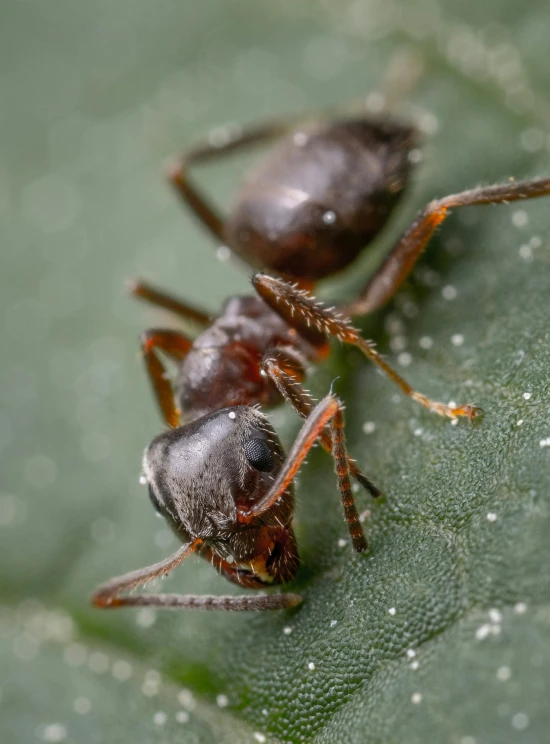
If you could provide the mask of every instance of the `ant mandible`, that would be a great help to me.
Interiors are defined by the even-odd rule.
[[[145,362],[164,418],[171,429],[156,437],[144,452],[143,471],[153,504],[185,544],[171,558],[116,578],[99,587],[91,600],[99,607],[144,606],[230,610],[280,609],[294,606],[302,600],[295,593],[220,597],[170,594],[126,594],[129,590],[168,573],[194,551],[210,561],[227,579],[244,587],[258,589],[292,580],[298,568],[298,552],[291,522],[294,510],[293,479],[310,449],[317,439],[332,455],[353,548],[359,552],[368,548],[349,484],[351,474],[375,496],[380,493],[348,455],[344,442],[342,404],[331,393],[316,405],[301,385],[308,363],[318,363],[329,354],[329,340],[334,338],[359,348],[412,399],[442,416],[474,418],[480,410],[469,404],[451,408],[415,391],[374,349],[352,325],[349,316],[369,314],[390,299],[405,280],[434,231],[451,208],[533,198],[550,193],[550,178],[476,188],[430,202],[404,233],[355,300],[336,309],[324,307],[309,293],[316,281],[346,268],[383,228],[407,184],[416,129],[390,120],[373,120],[367,116],[298,128],[273,121],[235,135],[221,145],[205,144],[180,157],[168,174],[179,195],[219,244],[227,245],[250,265],[278,275],[256,273],[252,281],[258,296],[231,298],[215,320],[206,313],[139,281],[132,286],[134,295],[173,312],[204,329],[195,340],[173,330],[155,329],[143,332],[141,342]],[[189,178],[188,167],[276,137],[283,138],[242,185],[227,219],[223,219]],[[258,406],[272,406],[285,400],[306,420],[286,459],[279,439]],[[175,390],[168,380],[158,350],[179,362]]]

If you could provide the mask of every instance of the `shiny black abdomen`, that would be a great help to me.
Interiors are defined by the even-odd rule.
[[[247,178],[238,192],[226,226],[226,239],[231,248],[253,266],[301,279],[316,280],[328,276],[346,267],[385,225],[407,183],[410,169],[409,155],[416,142],[416,131],[411,127],[388,121],[374,122],[362,119],[337,122],[293,133],[279,143]]]

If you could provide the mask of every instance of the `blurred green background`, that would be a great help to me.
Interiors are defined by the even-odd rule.
[[[428,199],[480,183],[550,172],[548,47],[549,15],[546,3],[491,0],[485,2],[238,0],[89,2],[4,0],[0,9],[0,218],[1,222],[0,517],[1,662],[0,735],[2,742],[235,741],[402,741],[445,741],[467,744],[511,740],[536,741],[549,722],[539,664],[530,665],[548,639],[548,551],[517,561],[541,593],[542,642],[531,633],[522,652],[525,684],[514,691],[538,702],[534,713],[497,697],[484,705],[454,709],[445,695],[410,723],[418,699],[406,689],[395,708],[382,692],[393,687],[368,688],[376,668],[352,662],[383,644],[385,670],[403,654],[354,618],[346,625],[345,605],[322,594],[331,577],[364,575],[364,564],[336,548],[343,527],[327,461],[316,453],[301,482],[298,513],[304,563],[299,587],[316,582],[318,601],[294,616],[156,615],[148,610],[104,614],[87,606],[89,593],[101,579],[164,558],[176,543],[156,517],[138,480],[142,449],[162,428],[138,354],[138,333],[144,327],[167,323],[166,317],[129,300],[123,288],[128,277],[145,277],[213,311],[231,294],[250,291],[246,272],[219,260],[209,238],[181,208],[160,174],[164,160],[223,124],[346,105],[363,99],[376,110],[388,70],[424,69],[415,86],[395,105],[401,116],[416,121],[424,136],[423,160],[410,193],[391,227],[354,269],[321,290],[329,297],[352,293],[398,233]],[[506,400],[508,429],[523,415],[516,405],[530,406],[537,425],[530,434],[532,462],[522,470],[535,482],[548,466],[547,449],[537,443],[550,436],[547,371],[548,202],[471,211],[452,219],[424,263],[426,282],[362,326],[394,360],[408,348],[414,360],[406,373],[420,389],[437,397],[470,396],[491,411]],[[467,449],[491,440],[491,419],[472,431],[443,425],[408,404],[393,405],[396,391],[356,356],[340,352],[311,382],[317,395],[340,373],[340,394],[347,400],[352,451],[405,510],[443,478],[439,514],[452,494],[444,479],[452,471],[457,493],[466,488]],[[328,653],[317,684],[297,682],[295,662],[305,673],[315,619],[324,612],[344,625],[335,647],[356,649],[331,667],[332,641],[323,634],[315,640]],[[176,590],[223,593],[231,588],[205,564],[191,560],[169,584]],[[199,178],[224,205],[249,158],[244,157],[206,168]],[[525,489],[532,515],[546,524],[548,489],[544,483]],[[346,717],[342,706],[356,696],[382,705],[377,717],[370,708]],[[271,418],[289,442],[297,422],[284,409]],[[521,597],[504,592],[503,601],[512,610],[511,628],[523,612]],[[504,448],[490,470],[495,484],[511,453]],[[505,681],[510,668],[497,648],[493,666]],[[441,287],[459,288],[456,304],[446,301]],[[535,377],[520,380],[526,352]],[[461,457],[445,459],[460,438]],[[375,422],[376,437],[364,433],[365,422]],[[525,547],[531,538],[520,533],[512,538]]]

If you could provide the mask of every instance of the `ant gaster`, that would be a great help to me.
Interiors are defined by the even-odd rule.
[[[175,330],[153,329],[142,334],[142,350],[160,408],[171,429],[156,437],[144,453],[143,470],[153,503],[185,544],[171,558],[116,578],[99,587],[92,600],[100,608],[130,605],[235,610],[279,609],[296,605],[302,600],[296,593],[219,597],[166,594],[126,594],[132,589],[169,572],[194,551],[208,560],[230,581],[249,588],[266,588],[292,579],[298,569],[298,554],[291,522],[294,508],[292,480],[316,439],[332,454],[352,544],[358,553],[368,547],[350,489],[351,474],[376,496],[379,492],[345,451],[342,405],[331,393],[316,405],[301,385],[308,363],[318,363],[329,354],[330,338],[355,345],[416,402],[443,416],[474,418],[480,410],[470,405],[451,407],[416,392],[353,327],[348,316],[369,314],[390,299],[408,275],[431,236],[451,208],[532,198],[550,193],[550,178],[476,188],[430,202],[404,233],[355,300],[337,308],[325,308],[309,293],[316,281],[346,268],[385,225],[407,184],[416,134],[412,126],[365,117],[299,128],[271,122],[232,136],[223,145],[205,144],[183,155],[170,170],[170,178],[181,198],[218,242],[226,245],[250,265],[276,275],[257,273],[252,279],[257,296],[230,298],[217,319],[142,282],[134,283],[133,294],[198,324],[204,331],[194,340]],[[188,167],[276,137],[283,138],[243,183],[227,219],[223,219],[188,176]],[[287,457],[279,440],[258,405],[272,406],[285,400],[306,420]],[[167,377],[158,350],[179,362],[179,370],[174,390]]]

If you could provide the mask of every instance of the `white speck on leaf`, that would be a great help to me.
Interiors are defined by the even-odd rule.
[[[123,660],[118,660],[112,664],[112,674],[114,678],[120,681],[124,681],[130,678],[132,674],[132,667],[127,661]]]
[[[475,635],[477,640],[483,640],[488,637],[491,631],[491,627],[489,623],[484,624],[477,628]]]
[[[512,215],[511,219],[514,226],[519,228],[524,227],[528,224],[529,218],[527,212],[524,210],[516,210]]]
[[[532,253],[532,247],[528,244],[522,244],[520,247],[518,252],[520,257],[521,258],[526,261],[531,261],[533,256]]]
[[[43,727],[42,732],[42,737],[43,741],[50,742],[59,742],[64,741],[67,737],[67,728],[63,724],[59,723],[52,723],[54,724],[49,724]]]
[[[407,342],[406,337],[399,335],[393,336],[390,340],[390,347],[394,352],[398,352],[402,351],[406,348]]]
[[[508,681],[511,677],[511,671],[509,667],[505,666],[500,666],[496,673],[496,675],[498,680],[501,681]]]
[[[85,697],[79,697],[75,699],[73,705],[73,709],[77,714],[82,715],[87,714],[91,709],[91,703],[89,699]]]
[[[527,714],[523,712],[519,712],[514,714],[512,718],[512,727],[519,731],[525,730],[529,724],[529,718]]]
[[[159,726],[162,726],[166,723],[167,719],[167,715],[164,711],[159,711],[154,714],[153,719],[155,724]]]
[[[144,628],[150,628],[156,621],[157,616],[155,610],[151,608],[141,608],[137,614],[135,621],[138,626]]]
[[[228,246],[222,245],[217,248],[216,252],[216,256],[219,262],[227,262],[231,257],[231,251]]]
[[[180,690],[178,694],[178,701],[182,707],[188,711],[192,711],[196,707],[196,703],[193,695],[191,691],[185,688]]]
[[[447,285],[443,287],[441,294],[442,294],[443,299],[449,301],[455,300],[457,296],[457,292],[456,288],[452,285]]]

